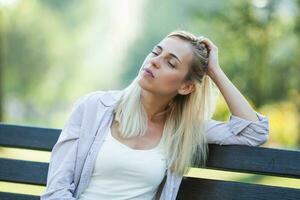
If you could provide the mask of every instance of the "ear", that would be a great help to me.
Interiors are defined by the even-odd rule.
[[[195,86],[193,82],[192,81],[188,81],[188,82],[183,83],[179,89],[177,90],[179,94],[183,95],[187,95],[194,91],[195,90]]]

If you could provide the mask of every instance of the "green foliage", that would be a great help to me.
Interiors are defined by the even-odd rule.
[[[60,121],[57,121],[58,117],[64,114],[64,110],[69,109],[76,98],[83,93],[81,87],[73,87],[80,77],[81,69],[81,44],[78,40],[78,36],[89,17],[81,18],[84,10],[90,7],[88,1],[82,6],[67,3],[67,1],[58,5],[51,1],[23,1],[13,8],[3,10],[4,25],[4,75],[5,81],[4,88],[5,98],[7,103],[5,107],[19,113],[12,116],[6,113],[5,118],[8,122],[22,123],[38,124],[46,126],[54,126]],[[62,6],[60,12],[54,6]],[[83,10],[78,13],[78,6]],[[60,119],[65,119],[65,115]],[[66,13],[62,12],[67,9]]]
[[[268,0],[266,5],[258,5],[253,1],[230,0],[226,1],[214,0],[204,2],[193,0],[181,1],[177,0],[132,2],[128,5],[119,2],[113,5],[104,1],[96,1],[90,0],[79,3],[74,0],[61,1],[57,0],[26,0],[11,8],[1,8],[1,28],[4,40],[3,71],[4,85],[0,85],[4,92],[4,118],[7,122],[35,124],[56,127],[62,126],[74,100],[79,96],[92,90],[121,88],[128,84],[136,75],[144,59],[154,45],[175,29],[184,29],[209,38],[218,46],[221,66],[232,81],[245,96],[254,108],[269,116],[271,120],[271,134],[272,144],[293,147],[299,146],[300,81],[299,77],[300,73],[299,61],[300,53],[299,37],[300,33],[300,1],[282,1]],[[214,118],[220,120],[227,120],[230,114],[224,99],[220,99]],[[119,38],[132,31],[133,39]],[[131,15],[138,16],[129,22],[122,19]],[[122,41],[126,48],[116,49]],[[138,24],[135,31],[129,30],[134,24]],[[287,119],[288,126],[281,122]]]

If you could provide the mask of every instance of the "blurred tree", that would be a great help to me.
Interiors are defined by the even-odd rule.
[[[253,107],[257,109],[267,104],[275,104],[285,100],[295,101],[300,102],[299,97],[300,81],[299,77],[300,73],[299,60],[300,49],[299,40],[299,12],[300,8],[299,1],[287,0],[289,1],[276,1],[272,0],[260,1],[246,1],[232,0],[226,1],[213,0],[205,3],[193,0],[186,0],[184,4],[167,2],[160,7],[154,2],[147,6],[148,10],[145,10],[144,24],[146,25],[142,31],[140,37],[131,49],[127,63],[129,70],[125,73],[126,77],[125,82],[128,83],[136,74],[144,59],[154,44],[158,42],[169,32],[175,29],[185,29],[199,35],[203,35],[211,39],[219,47],[220,65],[243,94],[247,97],[248,101],[253,102]],[[220,114],[216,114],[215,117],[225,116],[223,110]],[[300,113],[299,104],[298,104],[298,113]]]
[[[299,40],[293,33],[293,24],[287,23],[283,23],[279,18],[278,13],[282,5],[277,1],[271,1],[262,8],[257,8],[249,1],[242,1],[231,0],[227,4],[211,10],[207,9],[204,11],[201,9],[194,10],[193,14],[195,19],[196,23],[200,25],[200,30],[204,22],[209,25],[204,32],[219,44],[219,48],[221,60],[220,61],[223,67],[234,80],[239,87],[249,98],[254,100],[255,104],[259,107],[266,103],[274,101],[279,101],[286,98],[291,85],[291,81],[290,76],[293,76],[295,65],[295,56],[299,50],[299,46],[296,45]],[[220,31],[224,33],[220,35]]]
[[[6,10],[5,27],[3,28],[5,41],[4,62],[5,86],[4,90],[6,94],[7,109],[11,109],[15,114],[15,120],[26,118],[26,122],[44,123],[49,114],[54,117],[51,113],[64,110],[66,105],[56,99],[74,99],[74,93],[65,92],[74,86],[76,76],[78,76],[82,51],[78,37],[83,27],[91,16],[93,12],[82,12],[88,10],[92,10],[89,1],[82,5],[75,4],[74,1],[51,1],[21,1],[14,9]],[[6,115],[6,120],[10,121],[10,116]],[[47,125],[50,126],[53,121],[49,120]],[[56,107],[48,105],[55,103]]]
[[[175,29],[184,29],[209,38],[219,46],[220,65],[236,85],[256,109],[268,104],[275,106],[282,101],[289,101],[296,105],[288,108],[296,108],[300,114],[300,75],[299,59],[300,53],[299,36],[300,28],[299,1],[292,0],[282,1],[269,0],[261,1],[254,0],[250,1],[231,0],[227,1],[213,0],[206,2],[191,0],[160,1],[154,0],[143,3],[141,8],[143,16],[134,23],[142,22],[139,32],[134,33],[135,41],[126,52],[121,48],[115,53],[127,58],[118,69],[126,69],[120,78],[122,82],[119,87],[127,85],[136,75],[143,61],[154,45]],[[96,46],[105,46],[106,51],[110,51],[107,46],[119,45],[123,39],[124,44],[130,44],[127,37],[121,39],[119,32],[124,33],[122,17],[132,13],[127,12],[117,15],[121,10],[111,3],[96,4],[96,0],[89,0],[79,4],[74,0],[39,0],[20,1],[19,5],[7,12],[6,22],[3,26],[5,46],[3,60],[5,82],[4,87],[6,106],[16,114],[12,118],[16,123],[18,118],[30,123],[42,123],[48,126],[55,123],[48,116],[52,116],[55,120],[64,119],[65,115],[57,113],[59,109],[62,113],[83,89],[83,85],[102,87],[99,82],[108,82],[115,70],[108,76],[102,75],[95,66],[91,66],[92,70],[88,71],[83,66],[100,64],[107,65],[107,69],[111,69],[115,62],[107,63],[111,59],[108,55],[102,58]],[[224,101],[215,116],[219,119],[228,117],[228,110],[224,108]],[[111,6],[113,11],[103,12]],[[5,119],[10,121],[10,116],[6,115]],[[81,37],[86,30],[86,38]],[[115,20],[122,21],[118,23],[112,24]],[[128,28],[130,24],[125,24],[124,28]],[[130,6],[125,8],[132,11]],[[101,27],[94,27],[101,23]],[[111,42],[111,38],[117,39]],[[132,4],[138,3],[133,0]]]
[[[150,52],[155,44],[159,43],[166,35],[176,27],[175,29],[183,29],[187,28],[185,22],[185,21],[189,19],[189,16],[186,3],[180,0],[168,0],[164,1],[154,0],[152,1],[147,1],[145,7],[144,13],[141,21],[143,22],[142,27],[140,32],[132,46],[129,47],[129,52],[125,64],[127,70],[124,71],[122,79],[123,79],[123,85],[128,85],[133,79],[137,75],[138,71],[142,64],[145,58]]]
[[[3,78],[3,25],[3,14],[1,8],[0,11],[0,123],[3,119],[3,86],[4,82]]]
[[[299,104],[300,75],[299,58],[300,51],[299,40],[299,1],[263,1],[246,1],[230,0],[223,4],[217,4],[221,1],[212,1],[203,7],[199,8],[192,4],[191,8],[194,22],[190,24],[199,28],[193,30],[201,30],[207,37],[211,38],[219,46],[220,60],[221,65],[233,80],[233,81],[242,92],[254,102],[256,107],[260,107],[271,103],[275,104],[288,99],[294,104],[297,102],[298,113],[300,113]],[[299,134],[300,117],[297,118],[298,122],[294,123],[295,117],[285,120],[292,120],[296,127],[291,129],[297,132],[292,134]],[[275,137],[282,138],[286,131],[274,131]],[[300,144],[299,137],[293,137],[298,139],[298,145]],[[281,129],[286,125],[281,123]],[[286,143],[282,139],[281,143]],[[291,116],[300,116],[298,115],[288,115]]]
[[[290,87],[295,89],[291,91],[290,96],[291,96],[290,99],[291,99],[295,102],[297,106],[297,110],[300,116],[300,113],[300,68],[300,64],[299,60],[300,56],[300,44],[299,40],[300,30],[300,0],[297,0],[297,4],[296,8],[298,12],[295,18],[295,25],[293,30],[295,34],[295,38],[297,38],[296,44],[298,48],[298,50],[294,56],[293,63],[291,63],[291,67],[292,67],[290,74]],[[298,138],[298,143],[300,147],[300,136]],[[299,119],[299,123],[298,131],[300,128],[300,117]],[[300,134],[300,130],[299,133]]]

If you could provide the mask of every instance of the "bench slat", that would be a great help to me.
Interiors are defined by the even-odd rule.
[[[227,181],[214,180],[195,178],[188,177],[185,179],[183,179],[180,188],[178,192],[177,200],[201,200],[205,199],[214,200],[254,200],[252,199],[259,200],[294,200],[299,199],[300,195],[300,189],[295,189],[279,187],[252,184]]]
[[[29,195],[22,194],[8,193],[4,192],[0,192],[0,199],[3,200],[39,200],[40,198],[39,196]]]
[[[284,177],[296,178],[300,178],[300,151],[296,151],[275,149],[259,147],[254,148],[247,146],[235,146],[231,145],[227,146],[223,146],[210,144],[209,149],[209,157],[207,161],[207,168],[214,169],[219,169],[229,171],[254,173],[258,174],[267,175],[274,175]]]
[[[283,177],[300,178],[300,151],[283,150],[258,147],[240,146],[223,146],[211,144],[209,146],[209,155],[207,163],[207,168],[231,171],[253,173],[267,175],[274,175]],[[56,129],[42,128],[5,124],[0,124],[0,146],[7,146],[32,149],[46,150],[51,151],[59,136],[61,129]]]
[[[0,199],[3,200],[38,200],[41,198],[38,196],[31,195],[21,194],[17,194],[5,192],[0,192]]]
[[[6,181],[18,183],[24,183],[38,185],[46,185],[48,167],[48,163],[35,162],[10,159],[0,158],[0,180],[2,181]]]
[[[40,150],[51,151],[59,136],[61,131],[60,129],[41,128],[37,127],[23,126],[7,124],[0,123],[0,146],[11,147],[31,149]]]

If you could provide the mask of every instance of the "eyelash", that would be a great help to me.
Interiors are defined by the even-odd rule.
[[[155,54],[153,55],[159,55],[153,51],[151,53]]]
[[[167,63],[173,68],[175,68],[174,64],[173,66],[170,62]],[[158,54],[152,51],[151,53],[152,53],[157,56]]]

